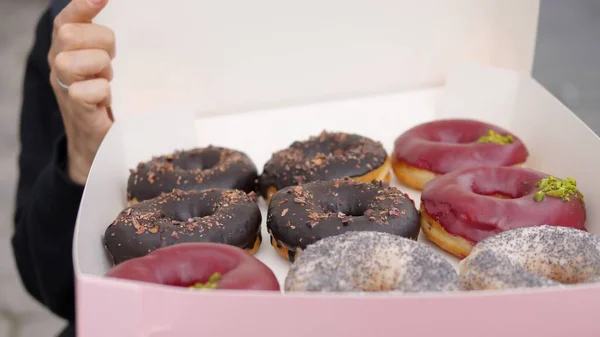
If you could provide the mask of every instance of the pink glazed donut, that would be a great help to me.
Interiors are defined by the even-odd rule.
[[[226,289],[233,290],[266,290],[279,291],[279,283],[271,270],[256,258],[249,254],[244,250],[230,245],[217,243],[182,243],[155,250],[147,255],[122,262],[111,269],[106,276],[111,277],[181,287]]]
[[[393,171],[400,182],[407,186],[421,191],[426,183],[438,176],[460,169],[481,166],[514,166],[524,163],[528,157],[528,151],[522,141],[516,136],[497,126],[474,120],[453,119],[449,120],[440,120],[421,124],[407,131],[397,138],[392,159]]]
[[[543,225],[570,227],[585,230],[586,212],[583,194],[579,191],[575,180],[571,178],[561,179],[531,169],[508,167],[475,167],[455,171],[439,177],[427,184],[421,195],[421,229],[428,239],[450,253],[460,258],[466,257],[476,243],[486,238],[511,229]]]

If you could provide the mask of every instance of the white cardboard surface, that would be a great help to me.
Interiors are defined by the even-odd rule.
[[[140,118],[122,119],[117,122],[104,141],[94,163],[82,202],[75,233],[74,254],[76,273],[102,275],[110,268],[102,246],[101,237],[107,227],[125,206],[125,193],[128,170],[141,160],[177,149],[212,144],[235,148],[246,152],[260,169],[274,151],[286,147],[294,140],[304,139],[325,129],[360,133],[383,142],[388,150],[392,150],[394,138],[411,126],[440,117],[472,117],[508,128],[524,140],[532,155],[526,166],[559,176],[576,178],[586,198],[588,214],[587,227],[592,232],[600,234],[594,210],[600,207],[600,189],[593,170],[589,169],[600,156],[600,141],[597,136],[543,88],[531,79],[506,70],[475,65],[462,65],[449,75],[447,86],[443,89],[432,89],[394,95],[382,96],[229,115],[206,117],[193,122],[192,113],[171,113],[168,118],[144,119],[144,131],[140,132]],[[264,201],[260,200],[263,213],[263,243],[256,256],[272,268],[281,282],[287,273],[288,264],[270,247],[264,224],[266,218]],[[419,193],[400,185],[395,180],[392,184],[407,192],[419,204]],[[430,244],[421,234],[420,241]],[[456,260],[438,250],[452,261]]]
[[[368,1],[344,0],[315,0],[293,1],[267,0],[175,0],[164,2],[137,0],[111,0],[95,22],[111,27],[117,35],[117,56],[114,62],[113,101],[115,115],[130,114],[144,114],[149,111],[190,110],[200,114],[261,109],[333,99],[337,100],[368,94],[382,94],[442,85],[449,69],[458,61],[471,61],[509,68],[529,73],[532,67],[536,35],[539,0],[372,0]]]

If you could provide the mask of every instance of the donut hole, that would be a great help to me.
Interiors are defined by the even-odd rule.
[[[161,216],[176,221],[189,221],[189,219],[200,218],[213,215],[215,211],[212,207],[208,207],[209,205],[205,204],[183,203],[167,203],[163,209]]]
[[[563,284],[578,284],[584,282],[585,278],[581,277],[583,273],[574,273],[570,272],[565,268],[561,266],[553,265],[546,266],[548,270],[546,273],[546,277]]]
[[[361,286],[359,287],[361,291],[370,292],[388,292],[395,291],[397,287],[400,277],[400,273],[391,265],[385,265],[375,272],[373,274],[369,279],[365,279],[361,281]]]
[[[328,146],[322,145],[315,148],[304,150],[304,158],[312,158],[316,159],[321,158],[326,158],[332,156],[339,156],[343,155],[354,148],[358,148],[356,145],[350,146],[352,145],[341,146],[341,144],[334,144],[336,145]]]
[[[335,214],[342,213],[347,216],[356,217],[364,216],[368,208],[364,204],[360,204],[344,201],[340,204],[326,201],[322,201],[320,205],[321,211],[323,213],[333,213]]]
[[[541,258],[538,256],[529,256],[524,266],[527,270],[535,274],[566,285],[584,283],[588,281],[594,273],[591,269],[585,267],[585,262],[582,256],[574,259],[568,259],[558,260],[551,258]]]
[[[477,130],[473,129],[466,130],[450,128],[444,128],[428,134],[421,135],[423,138],[429,141],[442,143],[453,144],[470,144],[475,142],[485,133],[478,129]]]
[[[481,137],[486,135],[491,130],[503,135],[507,133],[507,132],[491,125],[483,124],[477,121],[465,120],[457,120],[453,121],[448,121],[441,123],[432,123],[415,131],[415,135],[429,141],[452,144],[471,144],[477,142]]]
[[[162,260],[162,267],[160,272],[155,272],[158,282],[165,285],[188,288],[198,283],[207,283],[215,273],[219,273],[220,275],[224,275],[238,266],[239,262],[233,257],[227,254],[221,252],[211,251],[189,251],[187,257],[179,253],[178,256],[180,262],[176,264],[167,264],[168,260]],[[221,281],[221,278],[213,279],[218,285]]]
[[[518,199],[526,196],[536,189],[537,177],[532,177],[523,175],[519,176],[513,175],[510,169],[500,167],[493,170],[487,170],[483,169],[474,171],[472,175],[466,175],[459,180],[459,184],[466,186],[475,194],[492,197],[500,199]]]
[[[175,166],[183,170],[191,171],[202,170],[208,170],[214,168],[220,161],[220,154],[217,152],[209,151],[205,151],[201,153],[185,153],[177,157],[170,160],[173,164]]]
[[[479,134],[471,134],[459,132],[452,130],[444,130],[436,134],[433,134],[430,140],[436,142],[454,144],[465,144],[472,143],[478,140],[480,136]]]
[[[520,193],[516,194],[512,194],[508,193],[510,191],[494,190],[479,190],[475,188],[472,189],[473,193],[474,193],[479,195],[491,197],[499,199],[517,199],[522,197],[527,194],[526,193],[524,194]]]
[[[351,151],[360,151],[365,145],[358,136],[342,134],[333,134],[329,135],[323,134],[317,138],[318,141],[309,142],[309,146],[303,142],[296,142],[292,144],[291,148],[295,148],[300,150],[305,158],[322,158],[332,156],[340,156]]]
[[[496,192],[489,194],[485,193],[478,193],[474,191],[476,194],[480,195],[487,196],[500,199],[516,199],[516,198],[509,195],[503,194],[505,193]]]

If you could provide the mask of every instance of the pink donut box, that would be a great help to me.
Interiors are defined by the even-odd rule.
[[[600,285],[581,285],[549,289],[384,296],[380,294],[291,294],[242,291],[191,292],[186,289],[128,281],[103,278],[110,266],[101,241],[104,230],[126,204],[125,191],[129,169],[141,160],[176,149],[215,144],[246,151],[260,170],[273,151],[285,147],[294,140],[303,139],[324,129],[359,133],[380,141],[391,153],[394,138],[408,128],[429,120],[445,118],[473,118],[503,126],[521,137],[530,150],[530,157],[525,165],[560,177],[575,177],[586,199],[589,231],[600,234],[596,212],[600,207],[600,184],[592,168],[598,167],[600,159],[600,139],[582,122],[536,81],[515,71],[474,64],[462,64],[449,71],[444,86],[399,93],[198,118],[191,112],[173,111],[153,114],[148,117],[124,116],[119,118],[105,139],[97,155],[85,190],[77,223],[74,246],[74,261],[77,283],[77,328],[80,336],[257,336],[284,335],[288,337],[314,336],[529,336],[600,336],[600,322],[596,318],[600,303]],[[265,203],[260,199],[263,216],[263,243],[256,255],[274,271],[280,282],[284,280],[289,264],[274,253],[264,229]],[[395,179],[391,184],[407,192],[419,204],[419,193],[400,185]],[[432,246],[456,265],[457,260]],[[268,125],[268,132],[258,132],[260,125]],[[432,245],[421,235],[419,241]]]
[[[559,289],[384,296],[380,294],[291,294],[248,292],[192,292],[178,288],[103,278],[110,267],[100,239],[105,229],[124,206],[127,172],[141,160],[176,149],[214,144],[246,151],[260,170],[272,152],[325,129],[359,133],[382,142],[391,153],[394,138],[413,125],[440,118],[475,118],[507,128],[524,139],[532,154],[526,165],[562,177],[576,177],[588,204],[588,229],[600,235],[595,213],[600,205],[599,186],[590,168],[597,166],[600,148],[598,138],[544,88],[530,78],[535,48],[539,0],[424,0],[382,0],[360,1],[326,0],[283,1],[277,0],[231,0],[211,1],[170,0],[168,4],[141,0],[111,1],[95,22],[114,28],[117,38],[117,57],[113,63],[116,76],[111,84],[115,122],[97,154],[83,197],[75,233],[74,262],[76,276],[78,336],[91,337],[121,336],[297,336],[458,336],[465,337],[526,336],[600,336],[600,325],[593,317],[600,302],[600,287],[595,285],[575,286]],[[256,255],[283,281],[289,265],[264,241]],[[392,182],[419,203],[419,193]],[[457,260],[434,248],[456,265]]]

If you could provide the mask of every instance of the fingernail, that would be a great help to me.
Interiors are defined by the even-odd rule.
[[[105,0],[88,0],[90,3],[91,4],[95,6],[101,5],[104,1]]]

